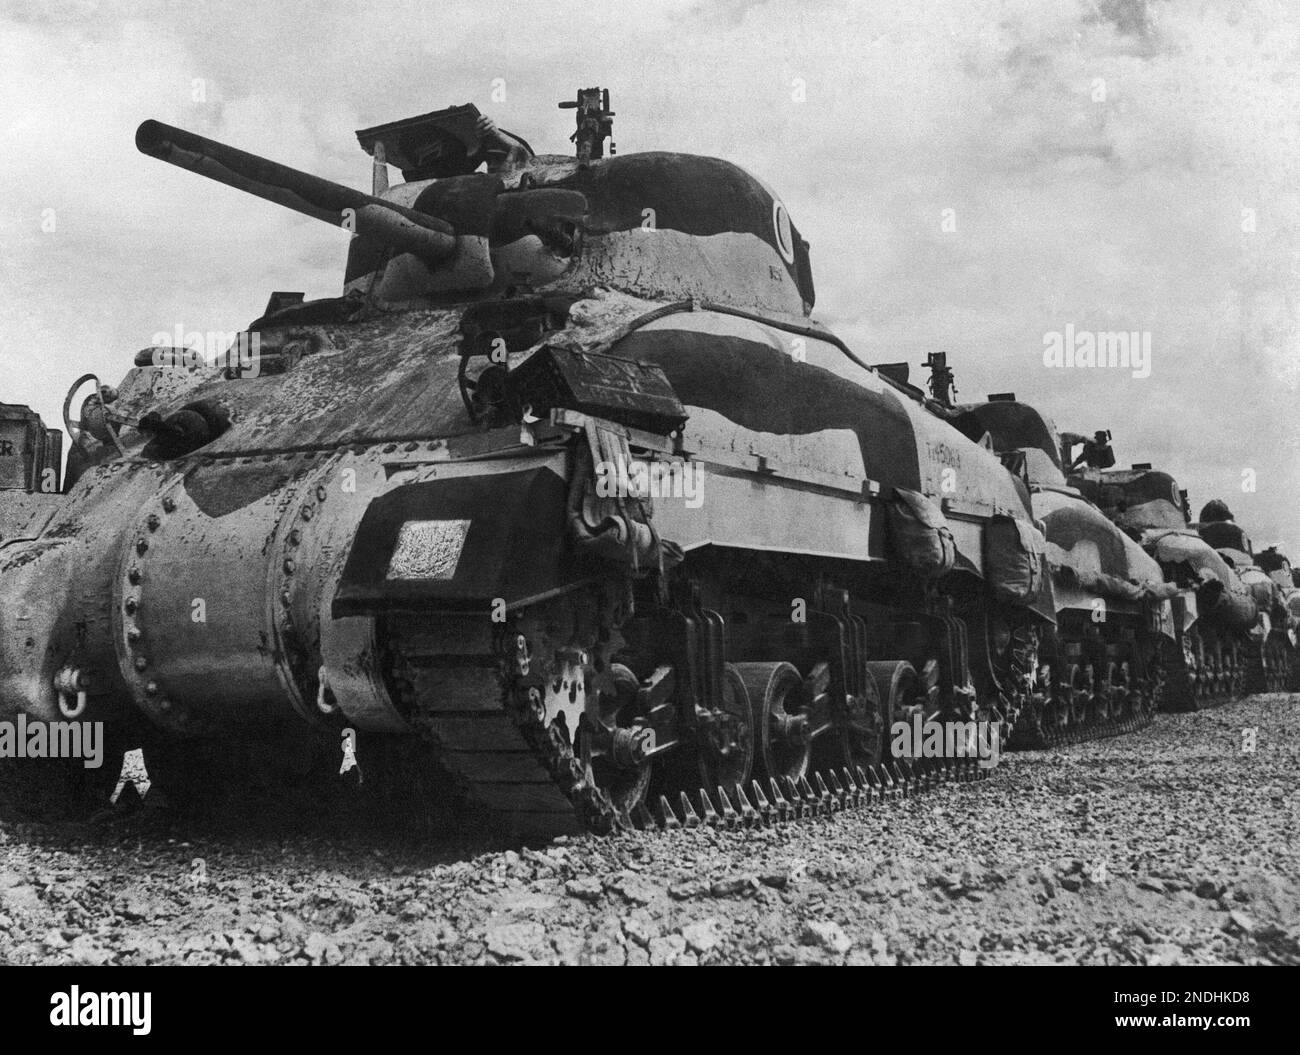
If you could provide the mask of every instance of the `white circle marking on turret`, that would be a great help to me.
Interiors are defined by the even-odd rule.
[[[795,256],[791,223],[788,213],[783,203],[779,200],[774,198],[773,205],[773,221],[776,243],[779,253],[788,265],[794,262]]]

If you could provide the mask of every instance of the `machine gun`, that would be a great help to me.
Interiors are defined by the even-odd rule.
[[[1061,444],[1062,462],[1067,472],[1077,468],[1081,464],[1093,469],[1108,469],[1115,465],[1115,456],[1110,443],[1112,437],[1110,430],[1097,430],[1091,440],[1080,434],[1065,432],[1060,435]],[[1076,459],[1073,454],[1073,449],[1082,443],[1083,451]]]
[[[576,154],[581,167],[586,167],[592,160],[601,158],[604,154],[603,144],[605,139],[612,135],[612,119],[615,115],[610,108],[609,90],[597,88],[579,89],[575,100],[559,102],[559,108],[576,109],[576,129],[569,139],[576,144]],[[617,151],[611,139],[609,152],[611,156]]]
[[[927,383],[933,398],[939,403],[945,406],[951,406],[956,390],[953,369],[946,364],[946,353],[932,351],[921,365],[928,368],[931,372]]]

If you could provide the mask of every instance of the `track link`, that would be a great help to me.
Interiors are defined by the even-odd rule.
[[[739,828],[764,827],[803,819],[890,806],[949,784],[977,783],[989,779],[995,769],[981,767],[976,759],[922,759],[896,761],[875,766],[821,770],[797,781],[769,779],[767,791],[758,780],[751,781],[749,794],[738,784],[730,792],[719,786],[712,795],[703,787],[693,796],[681,790],[675,808],[667,795],[660,795],[655,811],[643,805],[633,813],[634,826],[641,830],[669,830],[700,827]]]

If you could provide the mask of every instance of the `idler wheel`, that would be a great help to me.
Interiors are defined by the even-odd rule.
[[[780,780],[787,778],[797,781],[807,774],[811,749],[809,718],[803,707],[803,679],[796,668],[788,662],[750,662],[733,665],[742,680],[750,700],[755,739],[755,762],[763,776]]]

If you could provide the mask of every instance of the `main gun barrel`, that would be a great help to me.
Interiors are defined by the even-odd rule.
[[[456,246],[454,229],[444,221],[201,136],[152,120],[145,120],[136,132],[136,148],[148,155],[309,216],[385,242],[401,252],[413,254],[432,264],[452,256]]]

